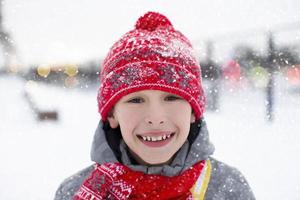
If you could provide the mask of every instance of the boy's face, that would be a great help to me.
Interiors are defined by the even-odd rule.
[[[169,93],[157,90],[145,90],[129,94],[120,99],[115,106],[113,112],[113,116],[108,118],[111,127],[114,128],[120,126],[122,136],[136,160],[141,164],[148,164],[153,165],[169,163],[173,156],[181,147],[186,140],[189,133],[190,123],[194,122],[195,120],[190,104],[184,98]]]

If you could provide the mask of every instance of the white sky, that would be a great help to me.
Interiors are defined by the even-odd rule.
[[[185,34],[194,44],[199,51],[203,51],[203,43],[204,39],[233,32],[259,28],[267,29],[279,24],[300,21],[300,0],[249,0],[245,1],[241,0],[188,0],[184,1],[180,0],[112,0],[108,1],[94,0],[85,1],[79,0],[6,0],[3,6],[4,18],[4,25],[11,33],[16,44],[19,58],[22,64],[63,63],[70,62],[74,63],[103,58],[112,44],[126,32],[132,29],[139,16],[150,10],[160,12],[168,17],[173,24],[175,28]],[[299,31],[296,38],[291,38],[300,44]]]

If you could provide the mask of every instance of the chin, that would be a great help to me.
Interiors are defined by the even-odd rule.
[[[131,152],[134,157],[139,164],[150,166],[151,165],[155,166],[156,165],[162,165],[171,163],[173,156],[171,155],[163,155],[162,157],[161,153],[159,154],[152,154],[154,153],[146,154],[142,153],[140,154],[136,154],[132,152]]]

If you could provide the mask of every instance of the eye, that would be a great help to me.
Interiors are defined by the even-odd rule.
[[[183,98],[173,95],[167,95],[169,96],[165,97],[165,100],[168,101],[173,101],[178,100]]]
[[[142,103],[143,101],[143,99],[139,97],[134,97],[136,98],[133,98],[127,101],[129,103]]]

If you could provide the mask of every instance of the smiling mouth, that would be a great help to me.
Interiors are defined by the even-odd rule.
[[[137,135],[138,137],[139,138],[144,141],[149,142],[159,142],[164,141],[169,139],[175,135],[175,133],[168,133],[170,134],[166,134],[158,136],[145,136]]]

